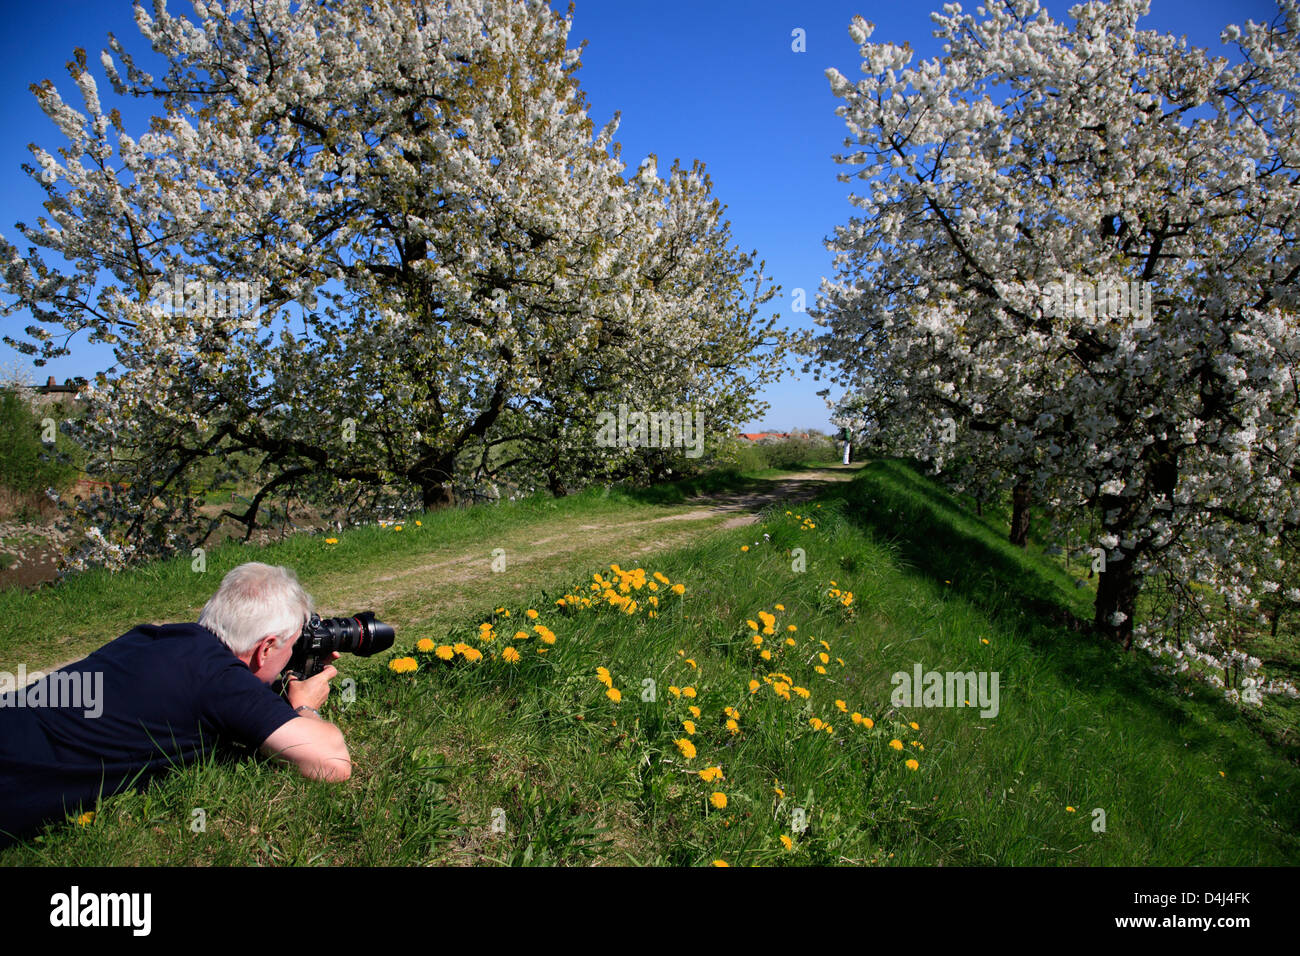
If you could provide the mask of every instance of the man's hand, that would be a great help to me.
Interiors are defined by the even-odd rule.
[[[295,710],[302,706],[307,706],[319,711],[328,697],[330,689],[329,682],[338,672],[334,666],[326,665],[319,673],[306,680],[289,679],[285,693],[290,704]],[[331,658],[336,659],[341,655],[334,651]]]

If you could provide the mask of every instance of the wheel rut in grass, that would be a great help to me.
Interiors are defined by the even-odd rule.
[[[448,616],[456,609],[485,605],[499,599],[503,585],[511,591],[530,591],[547,584],[557,571],[569,578],[585,552],[595,564],[678,549],[709,532],[758,522],[762,510],[780,501],[802,501],[814,497],[829,484],[849,480],[860,466],[851,465],[782,475],[766,480],[761,488],[741,493],[716,493],[687,499],[687,510],[668,515],[600,523],[565,524],[548,522],[529,526],[525,533],[486,542],[472,553],[462,549],[437,558],[386,569],[381,575],[360,580],[357,575],[323,580],[316,585],[321,596],[337,607],[352,607],[357,601],[380,608],[405,604],[422,595],[423,603],[440,605],[445,612],[428,616],[422,613],[405,623],[416,623]],[[491,572],[492,552],[497,547],[504,549],[508,569],[516,572],[503,579]]]

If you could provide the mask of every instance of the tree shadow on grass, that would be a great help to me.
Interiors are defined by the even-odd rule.
[[[933,484],[900,461],[881,460],[868,465],[852,483],[831,490],[830,496],[843,501],[846,520],[877,538],[892,543],[905,567],[976,606],[997,629],[1023,634],[1031,651],[1046,662],[1061,681],[1101,700],[1121,698],[1144,720],[1158,720],[1174,730],[1189,749],[1210,748],[1228,754],[1236,779],[1269,779],[1268,789],[1255,788],[1254,797],[1269,806],[1270,817],[1287,825],[1292,833],[1300,832],[1300,775],[1278,780],[1279,758],[1295,762],[1294,748],[1240,747],[1240,733],[1259,739],[1246,716],[1210,691],[1196,690],[1193,700],[1180,695],[1171,680],[1154,672],[1140,654],[1128,655],[1095,633],[1077,605],[1073,609],[1063,588],[1035,558],[996,536]]]

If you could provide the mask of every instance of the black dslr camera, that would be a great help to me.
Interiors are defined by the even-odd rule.
[[[375,620],[375,612],[367,611],[353,617],[324,619],[313,613],[294,646],[293,653],[280,680],[296,679],[305,680],[320,672],[332,659],[332,652],[351,653],[367,657],[388,649],[394,644],[395,630],[393,626]]]

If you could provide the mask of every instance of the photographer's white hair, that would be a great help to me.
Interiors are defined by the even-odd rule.
[[[304,623],[314,610],[312,600],[299,583],[293,571],[287,567],[251,562],[236,567],[226,574],[217,592],[202,608],[198,623],[213,632],[236,654],[248,653],[267,635],[278,637],[276,647],[300,636]]]

